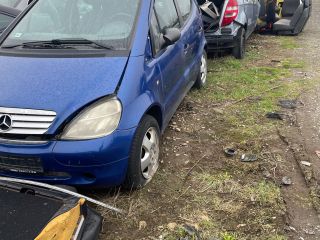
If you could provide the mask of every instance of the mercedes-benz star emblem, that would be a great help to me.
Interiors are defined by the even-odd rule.
[[[10,115],[0,115],[0,132],[5,132],[11,129],[12,125],[12,119]]]

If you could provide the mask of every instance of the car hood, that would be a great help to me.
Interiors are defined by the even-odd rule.
[[[54,125],[59,125],[72,114],[87,104],[97,99],[115,92],[125,68],[128,57],[108,57],[86,58],[40,58],[18,57],[0,56],[0,84],[1,88],[0,101],[0,107],[48,110],[57,112],[57,118]]]

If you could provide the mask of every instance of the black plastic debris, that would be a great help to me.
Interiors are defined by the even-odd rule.
[[[201,238],[199,232],[195,227],[185,224],[184,226],[183,224],[183,228],[187,235],[185,238],[180,238],[180,240],[190,240],[188,239],[196,240],[200,240]]]
[[[266,117],[270,119],[281,120],[283,120],[283,114],[276,112],[270,112],[266,114]]]
[[[283,108],[290,109],[296,109],[297,107],[297,100],[279,100],[278,105],[279,106]]]
[[[237,153],[237,151],[235,149],[231,148],[225,148],[224,151],[226,156],[228,157],[232,157],[236,155]]]

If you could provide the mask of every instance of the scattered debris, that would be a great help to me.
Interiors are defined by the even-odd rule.
[[[270,112],[266,114],[266,117],[270,119],[283,120],[283,114],[276,112]]]
[[[293,109],[297,108],[297,100],[279,100],[278,102],[278,106],[282,107],[283,108],[289,109]]]
[[[243,154],[241,157],[241,161],[244,162],[254,162],[258,160],[258,157],[256,155],[252,154]]]
[[[183,225],[183,228],[186,233],[191,237],[192,237],[193,240],[200,240],[200,235],[197,229],[194,226],[186,225],[187,224]],[[190,238],[185,238],[188,239]]]
[[[308,235],[315,235],[316,234],[314,230],[312,229],[304,229],[303,231]]]
[[[301,163],[302,165],[310,167],[311,165],[311,163],[306,161],[301,161]]]
[[[147,227],[147,223],[144,221],[140,221],[139,224],[139,230],[142,230],[146,228]]]
[[[176,133],[177,132],[181,132],[181,129],[179,128],[175,128]]]
[[[177,223],[172,222],[174,223],[169,223],[167,226],[170,231],[174,231],[176,229],[177,225]]]
[[[290,226],[286,226],[284,229],[287,231],[297,232],[297,231],[294,227]]]
[[[245,227],[248,225],[246,224],[240,224],[236,226],[238,227],[236,228],[240,228]]]
[[[186,105],[186,110],[189,111],[193,111],[194,108],[192,102],[187,102]]]
[[[224,114],[224,111],[222,109],[216,108],[211,109],[216,113],[218,114],[222,114],[220,115]]]
[[[320,158],[320,151],[317,151],[315,152],[318,158]]]
[[[225,148],[224,151],[227,157],[232,157],[236,155],[237,153],[237,151],[235,149],[231,148]]]
[[[272,174],[267,170],[266,169],[263,173],[263,176],[266,178],[272,178]]]
[[[282,178],[282,184],[287,186],[292,185],[292,181],[291,178],[290,178],[287,176],[286,176]]]

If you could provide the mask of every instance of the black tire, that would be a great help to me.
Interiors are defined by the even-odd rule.
[[[126,178],[123,184],[123,187],[128,190],[132,190],[141,188],[151,181],[153,174],[150,179],[145,178],[143,174],[141,165],[142,147],[143,141],[149,129],[154,128],[157,134],[159,145],[160,143],[160,131],[159,126],[157,120],[153,117],[149,115],[145,115],[141,121],[137,129],[133,140],[129,157],[128,168]],[[157,162],[159,165],[159,156]]]
[[[235,47],[234,47],[232,52],[234,57],[237,59],[243,59],[245,56],[246,47],[245,49],[246,43],[246,36],[245,38],[246,32],[245,30],[242,26],[238,31],[235,43]]]
[[[202,57],[201,62],[199,73],[193,87],[197,89],[201,89],[202,88],[206,85],[207,79],[207,54],[205,50],[204,49]],[[205,73],[203,73],[202,69],[203,65],[202,64],[205,64]],[[203,74],[205,74],[205,78],[203,80]],[[203,59],[206,62],[204,63],[203,63]]]

